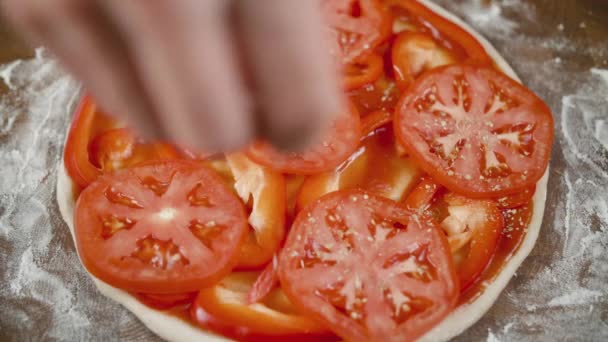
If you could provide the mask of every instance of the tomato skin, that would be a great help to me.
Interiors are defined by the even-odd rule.
[[[383,61],[381,57],[375,54],[371,54],[363,58],[361,58],[357,61],[345,67],[344,89],[347,91],[353,90],[374,82],[380,78],[383,72]]]
[[[278,172],[300,175],[309,175],[330,170],[338,166],[352,154],[357,147],[360,137],[360,121],[359,114],[353,105],[349,105],[347,112],[341,114],[333,120],[326,131],[325,139],[307,150],[302,152],[283,153],[277,150],[267,142],[259,141],[250,146],[246,152],[247,156],[253,161],[257,163],[268,167]]]
[[[494,198],[512,194],[534,185],[543,175],[548,165],[553,137],[553,118],[550,110],[544,102],[529,90],[507,76],[491,68],[476,67],[464,64],[456,64],[433,69],[417,79],[403,96],[397,108],[394,123],[397,138],[419,165],[438,182],[452,191],[471,198]],[[453,98],[446,94],[455,93]]]
[[[92,274],[111,285],[131,292],[161,294],[178,294],[195,291],[213,284],[230,272],[237,262],[238,252],[247,232],[247,223],[244,209],[240,201],[214,172],[200,163],[189,161],[174,160],[144,163],[136,167],[101,176],[82,191],[77,201],[75,211],[75,234],[79,255],[84,265]]]
[[[92,182],[101,174],[100,170],[90,163],[88,151],[88,143],[91,138],[92,127],[97,107],[89,96],[84,96],[78,106],[68,133],[64,154],[64,163],[68,174],[73,181],[78,185],[83,188]]]
[[[247,295],[257,277],[255,273],[237,273],[230,275],[213,287],[201,289],[192,308],[191,314],[195,321],[204,326],[222,328],[247,340],[265,337],[299,338],[306,337],[306,335],[319,337],[328,335],[327,329],[309,318],[300,314],[296,310],[283,295],[280,289],[274,289],[274,299],[265,302],[249,304],[247,300]]]
[[[454,44],[463,49],[469,62],[476,65],[488,66],[493,65],[493,61],[479,41],[464,29],[460,26],[450,21],[439,15],[421,3],[415,0],[388,0],[385,2],[389,7],[392,6],[406,10],[414,20],[427,29],[433,35],[435,39],[442,41],[447,48],[453,47]]]
[[[458,297],[458,282],[445,237],[439,229],[422,217],[412,218],[413,213],[393,201],[358,190],[344,190],[325,195],[301,211],[294,222],[279,260],[279,278],[283,289],[291,301],[305,313],[323,323],[341,338],[354,341],[406,341],[413,340],[422,335],[445,317],[455,305]],[[425,289],[426,296],[424,300],[417,297],[417,289]],[[413,261],[415,269],[403,264]],[[423,272],[429,267],[435,269],[430,273]],[[411,307],[402,304],[411,303]]]
[[[233,153],[226,156],[229,167],[234,178],[233,186],[245,204],[252,197],[252,204],[251,213],[248,219],[250,226],[249,234],[242,247],[239,256],[238,269],[257,269],[267,264],[277,252],[285,236],[286,204],[286,192],[285,177],[281,174],[268,168],[256,164],[242,153]]]

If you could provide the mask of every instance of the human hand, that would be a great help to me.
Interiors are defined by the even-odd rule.
[[[19,29],[35,42],[45,44],[85,86],[108,112],[119,115],[148,137],[164,138],[205,150],[227,150],[241,147],[256,136],[268,139],[279,147],[288,148],[300,147],[316,134],[329,118],[341,110],[342,102],[335,70],[325,44],[322,21],[315,1],[287,0],[179,0],[175,1],[119,0],[2,0],[3,10]]]

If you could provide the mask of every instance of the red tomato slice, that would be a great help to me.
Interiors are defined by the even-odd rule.
[[[269,338],[279,336],[285,339],[297,338],[306,335],[316,336],[328,334],[328,330],[311,319],[299,313],[280,289],[274,289],[262,302],[249,304],[247,299],[247,295],[257,277],[257,273],[237,272],[229,275],[213,287],[201,289],[191,311],[191,315],[195,321],[204,327],[219,331],[241,340],[250,340],[254,337],[260,339],[265,336]]]
[[[344,64],[348,64],[353,62],[360,57],[370,53],[377,46],[387,38],[390,33],[390,22],[389,17],[380,4],[378,0],[324,0],[322,3],[322,9],[331,28],[330,33],[331,53],[335,56]]]
[[[534,184],[532,187],[526,188],[519,192],[514,194],[498,198],[496,201],[499,208],[502,209],[511,209],[519,207],[529,203],[534,195],[536,187]]]
[[[445,193],[442,188],[429,177],[425,177],[411,193],[405,201],[406,207],[418,211],[419,215],[432,219],[442,227],[447,236],[454,258],[460,282],[461,291],[465,292],[480,276],[492,259],[503,228],[502,215],[494,200],[481,200],[469,199],[453,193]]]
[[[238,252],[247,233],[247,223],[244,209],[240,201],[214,172],[198,163],[182,161],[165,161],[146,164],[102,176],[88,186],[78,197],[75,214],[75,231],[79,254],[84,265],[92,274],[111,285],[128,291],[161,294],[182,293],[194,291],[213,284],[230,272],[237,260]]]
[[[146,143],[137,139],[131,130],[124,128],[115,128],[119,124],[114,120],[107,118],[98,109],[90,96],[84,96],[75,114],[69,131],[64,153],[64,162],[67,172],[75,183],[83,188],[87,186],[103,173],[133,166],[144,161],[181,158],[181,154],[175,147],[169,144],[157,142],[153,143]]]
[[[381,57],[375,54],[370,54],[349,65],[345,66],[344,75],[345,73],[344,88],[348,91],[353,90],[372,83],[379,79],[383,72],[384,65]]]
[[[457,59],[449,51],[442,47],[429,35],[423,33],[413,32],[403,32],[397,36],[392,48],[392,55],[393,69],[400,89],[404,90],[423,72],[439,66],[456,63]]]
[[[165,294],[148,294],[142,293],[136,294],[137,298],[143,303],[151,307],[156,309],[163,310],[169,309],[178,306],[183,306],[190,305],[194,300],[197,294],[196,292],[191,292],[189,293]]]
[[[396,18],[399,20],[398,12],[404,10],[408,15],[408,19],[426,32],[432,34],[436,41],[441,42],[443,46],[458,56],[465,57],[468,62],[479,65],[492,65],[493,61],[489,56],[482,45],[469,33],[460,26],[452,22],[437,14],[416,0],[386,0],[386,4],[393,9]]]
[[[351,106],[349,112],[341,115],[331,123],[329,128],[325,135],[326,138],[320,143],[303,152],[282,153],[274,148],[267,142],[256,142],[248,149],[247,154],[254,162],[267,166],[277,171],[285,173],[308,175],[330,170],[336,167],[349,157],[357,147],[360,137],[360,122],[359,115],[355,108]]]
[[[239,196],[247,206],[251,208],[249,219],[250,230],[247,238],[241,249],[238,265],[239,268],[258,268],[268,263],[278,250],[285,234],[286,199],[285,180],[282,174],[256,164],[251,161],[243,153],[236,153],[225,156],[234,180],[233,186]]]
[[[400,142],[427,173],[431,174],[436,181],[453,191],[473,198],[496,197],[512,194],[534,185],[542,176],[548,164],[553,138],[553,120],[550,110],[545,103],[529,90],[496,70],[465,65],[453,65],[432,70],[420,77],[404,95],[398,106],[394,122],[396,134]]]
[[[340,191],[326,195],[298,214],[279,260],[279,277],[284,291],[296,306],[324,324],[345,340],[360,341],[399,341],[414,340],[430,329],[449,313],[457,301],[459,289],[447,242],[443,233],[424,218],[410,219],[412,213],[393,201],[360,191]]]
[[[337,190],[359,188],[390,199],[398,201],[414,186],[420,174],[420,170],[411,159],[401,157],[397,151],[393,131],[390,125],[390,115],[388,119],[384,112],[374,112],[364,117],[362,124],[364,128],[364,135],[360,146],[347,161],[335,170],[307,177],[299,193],[296,207],[298,211],[314,201],[323,195]]]

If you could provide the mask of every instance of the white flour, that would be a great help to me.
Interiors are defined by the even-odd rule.
[[[608,46],[576,46],[565,36],[571,28],[557,25],[552,39],[530,37],[521,34],[523,25],[534,25],[536,14],[532,7],[517,0],[494,1],[470,0],[457,3],[449,0],[436,1],[459,15],[488,37],[512,64],[528,86],[537,92],[553,107],[556,125],[556,142],[553,155],[554,161],[550,182],[545,223],[536,248],[490,312],[458,340],[516,341],[535,340],[608,340],[608,155],[608,70],[583,68],[571,65],[567,54],[575,52],[608,56]],[[68,231],[57,212],[54,200],[55,171],[60,159],[65,131],[69,123],[68,111],[76,96],[78,85],[63,73],[40,49],[35,59],[0,65],[0,79],[10,91],[0,98],[0,275],[0,300],[9,314],[0,314],[0,340],[4,340],[1,330],[17,331],[17,336],[10,336],[14,341],[44,340],[119,340],[123,334],[145,341],[153,337],[124,309],[100,296],[79,264]],[[525,13],[523,22],[511,20],[510,12]],[[34,331],[44,334],[32,337]],[[504,312],[517,312],[513,317]]]
[[[0,80],[10,89],[0,99],[0,259],[2,282],[0,286],[0,301],[4,304],[3,313],[0,317],[0,340],[30,341],[35,340],[86,340],[92,323],[91,318],[102,317],[100,310],[109,310],[112,305],[101,303],[89,294],[94,290],[80,266],[71,243],[64,243],[70,239],[54,204],[55,172],[61,155],[66,128],[69,123],[68,111],[77,96],[78,85],[39,49],[34,59],[0,66]],[[10,336],[3,336],[2,330],[12,331]],[[37,336],[31,333],[40,331],[42,335]],[[119,312],[118,317],[124,317],[125,313]]]

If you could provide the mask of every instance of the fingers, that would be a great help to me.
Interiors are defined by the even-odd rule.
[[[5,0],[2,7],[20,29],[34,40],[43,42],[75,76],[82,80],[86,88],[103,104],[106,111],[120,115],[140,130],[154,137],[160,136],[161,132],[155,121],[150,119],[151,110],[126,50],[117,35],[111,30],[112,25],[92,1],[68,0],[44,1],[28,0]]]
[[[153,102],[159,110],[159,119],[164,129],[177,141],[192,147],[219,150],[232,150],[243,146],[253,137],[253,128],[248,96],[243,86],[234,49],[226,20],[226,0],[181,0],[178,7],[173,1],[121,0],[106,0],[105,4],[128,40],[132,55]]]
[[[277,146],[289,149],[298,148],[312,139],[343,106],[341,93],[338,84],[336,70],[327,51],[321,18],[316,1],[286,0],[235,0],[237,33],[240,37],[247,69],[253,76],[253,90],[259,109],[258,114],[262,124],[263,133]]]
[[[125,116],[135,127],[154,136],[165,135],[188,146],[206,150],[229,150],[241,147],[254,136],[254,128],[262,128],[261,134],[280,146],[286,148],[299,147],[316,135],[329,120],[343,108],[336,73],[326,49],[321,20],[314,1],[282,0],[266,0],[262,3],[254,0],[182,0],[178,3],[165,1],[129,0],[84,1],[78,0],[3,0],[4,9],[32,36],[46,43],[109,111]],[[229,4],[234,5],[237,28],[228,26]],[[253,80],[249,89],[244,84],[243,70],[249,71]],[[257,117],[254,123],[252,98],[255,98]],[[235,37],[240,38],[241,45],[235,44]]]

